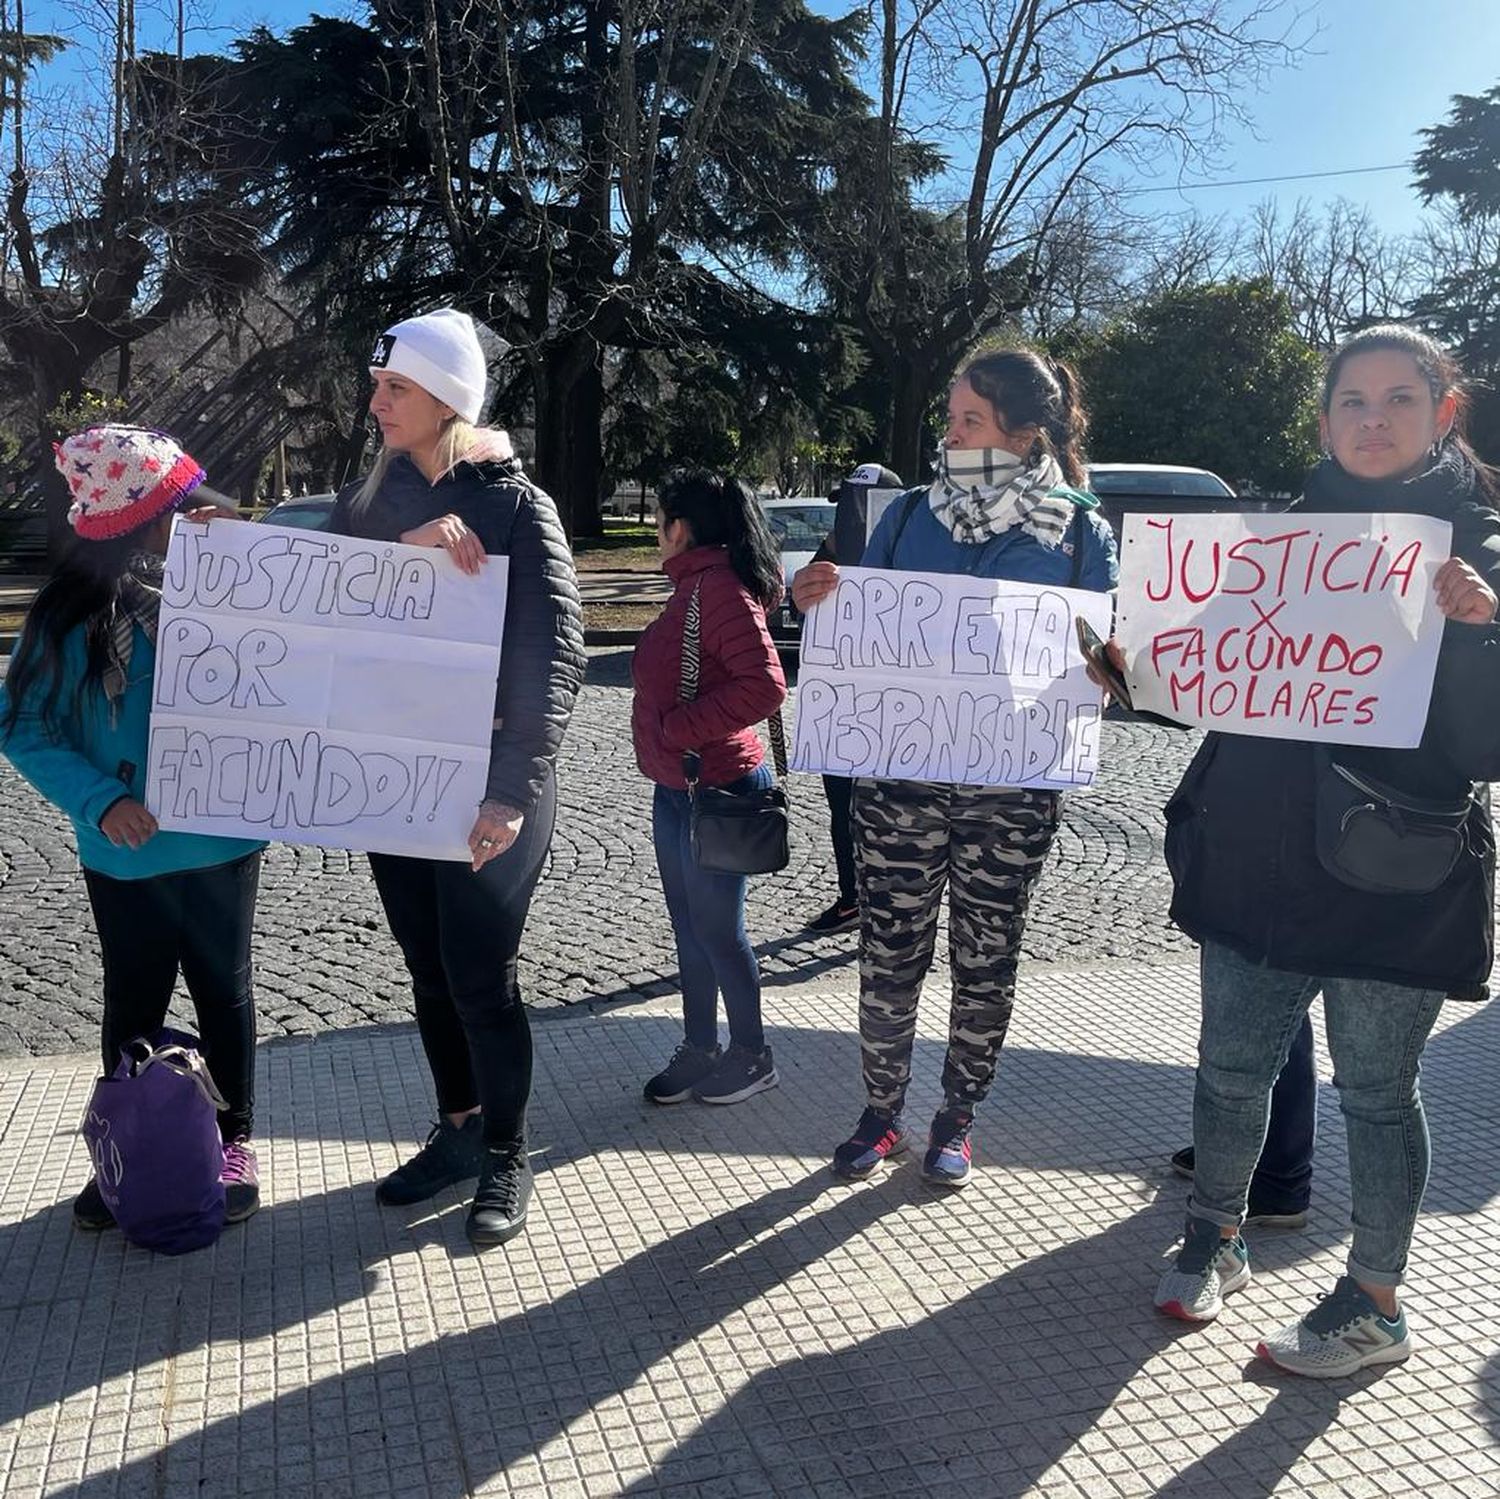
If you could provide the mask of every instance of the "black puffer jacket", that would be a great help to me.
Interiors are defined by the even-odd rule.
[[[1428,895],[1377,895],[1351,888],[1324,871],[1314,844],[1315,751],[1310,743],[1213,733],[1207,736],[1167,806],[1166,856],[1174,881],[1173,920],[1194,939],[1216,941],[1275,969],[1322,977],[1364,978],[1476,997],[1493,964],[1495,846],[1487,795],[1482,789],[1468,818],[1468,849],[1443,887]],[[1431,706],[1421,745],[1411,750],[1338,747],[1338,759],[1391,786],[1423,797],[1459,800],[1471,782],[1500,777],[1500,629],[1447,622]],[[1429,472],[1403,484],[1354,480],[1329,460],[1313,472],[1298,507],[1311,513],[1393,511],[1433,515],[1453,522],[1453,552],[1471,564],[1500,594],[1500,516],[1480,499],[1472,470],[1451,450]]]
[[[585,671],[581,610],[571,553],[552,499],[529,480],[514,457],[463,462],[434,485],[403,455],[392,460],[379,492],[363,507],[353,503],[360,484],[348,485],[337,497],[329,530],[376,541],[396,541],[404,533],[448,513],[456,514],[479,536],[488,554],[510,557],[504,638],[486,796],[528,811],[535,803],[552,771]]]

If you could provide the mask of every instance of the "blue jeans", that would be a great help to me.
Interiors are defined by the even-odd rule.
[[[1317,1084],[1314,1037],[1310,1016],[1305,1016],[1295,1035],[1289,1056],[1273,1088],[1265,1143],[1251,1182],[1250,1194],[1260,1212],[1291,1213],[1304,1211],[1310,1202],[1317,1115]]]
[[[1238,1225],[1244,1218],[1248,1185],[1266,1135],[1270,1095],[1314,996],[1322,992],[1327,1035],[1347,1135],[1353,1226],[1348,1272],[1366,1285],[1397,1286],[1403,1280],[1409,1246],[1431,1161],[1429,1139],[1418,1086],[1420,1056],[1445,996],[1381,982],[1296,975],[1253,964],[1227,947],[1205,942],[1201,957],[1202,1021],[1194,1105],[1195,1172],[1189,1214],[1225,1226]]]
[[[705,1050],[717,1043],[717,998],[723,993],[731,1043],[759,1052],[765,1044],[761,1018],[759,968],[743,924],[747,877],[699,869],[693,858],[690,840],[690,801],[687,792],[656,785],[653,802],[653,834],[657,863],[676,943],[683,1000],[685,1040]],[[741,795],[770,786],[775,778],[765,764],[721,789]]]

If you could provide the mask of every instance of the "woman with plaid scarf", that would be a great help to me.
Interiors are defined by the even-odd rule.
[[[932,957],[942,895],[949,888],[952,997],[942,1105],[932,1123],[922,1171],[938,1187],[961,1187],[970,1176],[973,1113],[988,1092],[1012,1010],[1017,964],[1027,905],[1059,824],[1060,795],[1046,790],[863,778],[855,782],[852,811],[860,900],[860,1030],[867,1105],[853,1134],[833,1153],[833,1171],[850,1180],[868,1176],[910,1143],[902,1115],[909,1080],[920,989]],[[933,482],[892,502],[871,536],[862,566],[1109,590],[1116,579],[1115,541],[1086,485],[1081,445],[1086,423],[1077,377],[1067,366],[1027,349],[980,354],[961,371],[950,390],[948,430]],[[813,562],[793,582],[793,602],[803,611],[836,589],[839,569],[832,562]]]

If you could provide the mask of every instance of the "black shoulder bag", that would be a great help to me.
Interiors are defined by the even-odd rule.
[[[695,750],[683,753],[682,768],[691,802],[691,846],[695,862],[704,870],[741,875],[772,873],[784,869],[790,860],[788,803],[783,784],[787,773],[784,727],[779,707],[768,719],[774,764],[779,784],[742,795],[698,784],[701,757]],[[680,699],[685,703],[697,699],[700,655],[700,596],[696,585],[687,610],[682,647]]]
[[[1373,894],[1429,894],[1444,885],[1468,847],[1467,822],[1474,803],[1474,787],[1464,796],[1448,802],[1416,797],[1340,763],[1327,746],[1314,749],[1316,800],[1315,844],[1320,863],[1328,873],[1345,885]]]

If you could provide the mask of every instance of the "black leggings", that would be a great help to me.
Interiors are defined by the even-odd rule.
[[[549,779],[540,801],[527,814],[515,844],[475,874],[467,863],[371,853],[368,860],[389,924],[411,974],[417,1024],[434,1079],[439,1110],[451,1114],[482,1107],[486,1142],[496,1144],[523,1139],[532,1072],[532,1041],[517,978],[517,956],[531,900],[549,848],[556,812],[555,783]]]
[[[180,968],[195,1011],[204,1057],[229,1107],[218,1116],[224,1140],[249,1138],[253,1127],[255,1021],[252,984],[251,943],[260,865],[259,851],[225,864],[135,880],[119,880],[85,868],[84,877],[100,942],[104,973],[103,1063],[106,1074],[116,1065],[121,1047],[138,1036],[152,1034],[164,1024]]]

